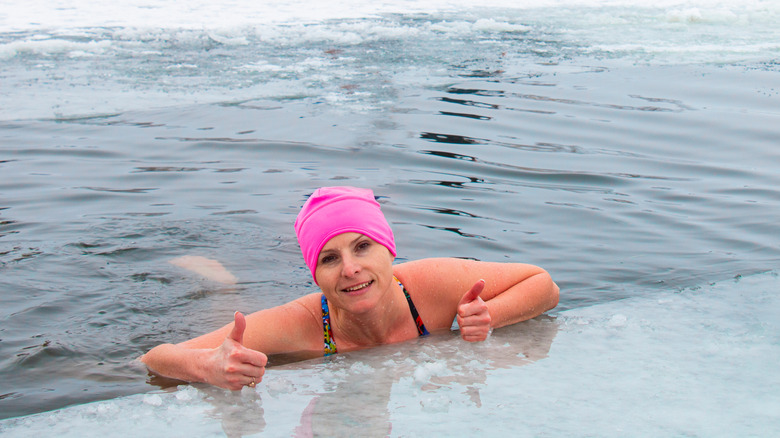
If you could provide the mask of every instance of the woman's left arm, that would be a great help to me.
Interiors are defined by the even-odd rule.
[[[512,265],[507,268],[515,269],[518,275],[518,281],[499,285],[491,290],[482,293],[481,297],[485,301],[492,320],[492,328],[501,327],[536,317],[557,306],[559,299],[559,288],[546,271],[538,267],[530,265]]]
[[[449,258],[417,260],[397,266],[398,274],[408,278],[417,290],[426,292],[422,298],[427,303],[426,308],[429,318],[435,320],[438,327],[448,326],[456,316],[465,340],[483,340],[490,329],[505,326],[536,317],[557,306],[559,297],[559,289],[546,271],[539,267],[527,264],[486,262]],[[484,286],[479,284],[484,279]]]

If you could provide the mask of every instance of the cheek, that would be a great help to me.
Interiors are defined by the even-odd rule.
[[[392,274],[394,258],[391,253],[387,249],[383,247],[383,253],[380,259],[380,263],[384,266],[384,270]]]
[[[331,270],[326,267],[322,267],[320,264],[315,271],[315,278],[319,286],[325,286],[331,282]]]

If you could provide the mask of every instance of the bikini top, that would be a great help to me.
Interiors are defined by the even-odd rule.
[[[324,293],[321,298],[323,327],[324,343],[324,356],[329,356],[338,352],[333,336],[330,324],[329,307]],[[416,324],[419,336],[424,336],[429,334],[408,292],[400,281],[394,276],[395,280],[401,287],[406,298],[410,309],[411,314]]]

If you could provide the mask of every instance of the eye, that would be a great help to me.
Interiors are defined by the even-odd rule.
[[[365,241],[360,241],[356,246],[356,251],[361,252],[359,251],[364,251],[368,250],[371,245],[371,241],[363,240]]]
[[[329,264],[334,262],[338,259],[337,258],[334,254],[329,254],[322,257],[319,262],[321,264]]]

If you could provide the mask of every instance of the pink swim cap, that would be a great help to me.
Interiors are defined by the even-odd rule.
[[[395,258],[396,253],[393,233],[374,196],[372,190],[352,187],[323,187],[316,190],[305,203],[298,215],[294,226],[304,259],[316,283],[316,271],[319,253],[330,239],[340,234],[351,232],[363,234],[386,247]]]

